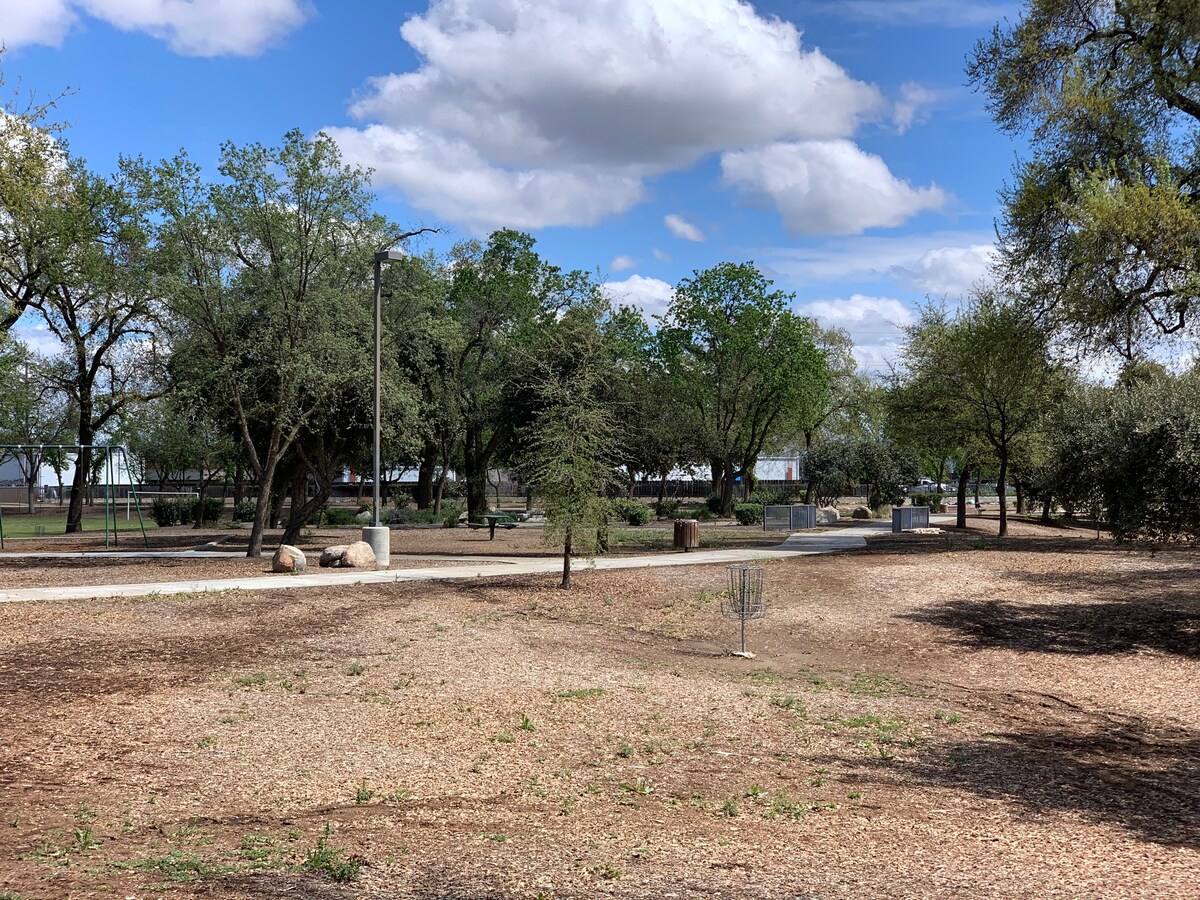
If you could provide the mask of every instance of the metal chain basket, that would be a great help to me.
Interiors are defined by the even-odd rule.
[[[755,656],[746,649],[746,621],[753,619],[764,618],[766,613],[763,591],[764,574],[762,566],[742,564],[727,566],[729,577],[729,589],[721,604],[722,614],[725,618],[739,620],[741,624],[741,650],[733,654],[751,659]]]

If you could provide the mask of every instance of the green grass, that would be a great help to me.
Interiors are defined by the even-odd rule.
[[[66,518],[64,506],[63,516],[34,515],[15,515],[5,512],[3,516],[3,529],[5,539],[30,538],[35,536],[35,527],[39,526],[45,529],[45,537],[62,536],[65,532]],[[98,517],[86,513],[82,521],[82,530],[86,533],[103,533],[105,529],[105,520],[102,514]],[[118,535],[133,532],[140,533],[140,528],[135,513],[133,518],[127,521],[124,517],[124,506],[119,507],[117,529]],[[144,513],[146,530],[152,530],[158,526]],[[111,530],[112,524],[111,519],[109,525]]]
[[[362,863],[356,858],[342,859],[342,851],[328,846],[328,840],[333,829],[327,822],[323,835],[318,841],[317,845],[308,855],[301,867],[304,871],[323,875],[336,883],[349,883],[358,880]]]
[[[233,871],[231,867],[209,864],[196,855],[187,855],[183,851],[173,850],[166,855],[128,863],[116,863],[117,868],[125,868],[146,873],[156,873],[173,882],[180,883],[188,883],[217,874],[226,874]]]
[[[563,699],[578,699],[602,696],[606,691],[601,688],[584,688],[561,692],[557,695]]]

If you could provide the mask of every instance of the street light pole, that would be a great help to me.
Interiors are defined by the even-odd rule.
[[[381,493],[381,345],[382,263],[401,260],[405,257],[401,251],[387,250],[376,253],[374,257],[374,310],[373,449],[373,507],[372,526],[363,528],[363,540],[370,544],[374,552],[377,565],[386,568],[390,563],[390,529],[380,524]]]

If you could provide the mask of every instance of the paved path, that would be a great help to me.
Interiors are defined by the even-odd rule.
[[[376,571],[327,570],[312,574],[248,577],[227,579],[153,583],[35,588],[0,591],[0,603],[46,600],[73,600],[247,590],[280,590],[418,581],[458,579],[561,572],[562,560],[555,557],[521,558],[508,557],[458,566]],[[583,560],[576,562],[576,571],[660,567],[761,561],[837,552],[866,546],[866,536],[890,531],[890,522],[876,522],[824,532],[794,534],[777,547],[716,550]],[[184,555],[193,557],[200,554],[193,552]]]

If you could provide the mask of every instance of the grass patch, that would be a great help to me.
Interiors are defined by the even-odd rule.
[[[150,858],[129,863],[116,863],[117,867],[145,873],[155,873],[165,878],[170,882],[186,884],[209,876],[232,873],[232,867],[211,864],[195,855],[187,854],[180,850],[174,850],[162,856]]]
[[[601,688],[582,688],[560,692],[557,696],[562,699],[583,699],[601,696],[605,694],[605,690]]]
[[[301,866],[304,871],[321,875],[336,883],[350,883],[358,880],[361,872],[362,861],[356,857],[342,858],[343,851],[329,846],[328,840],[332,832],[331,824],[326,823],[323,835],[318,841],[316,847],[310,852]]]

